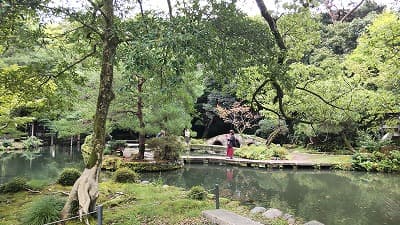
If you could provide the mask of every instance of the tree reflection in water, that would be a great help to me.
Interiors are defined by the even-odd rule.
[[[285,212],[292,213],[307,220],[317,220],[329,225],[346,225],[350,224],[375,225],[381,224],[398,225],[399,221],[398,204],[400,200],[400,176],[393,174],[383,174],[340,171],[298,170],[279,170],[269,171],[265,169],[244,168],[224,166],[202,165],[188,165],[183,170],[166,172],[161,174],[165,184],[189,188],[196,185],[201,185],[208,189],[213,189],[215,184],[219,184],[221,196],[239,200],[242,204],[252,206],[275,207]],[[143,174],[144,179],[152,179],[153,174]]]

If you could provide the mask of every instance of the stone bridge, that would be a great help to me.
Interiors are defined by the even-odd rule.
[[[261,138],[257,137],[251,137],[247,135],[243,135],[235,134],[235,137],[238,141],[240,145],[241,146],[258,145],[265,144],[265,140]],[[222,134],[211,138],[206,141],[206,144],[211,145],[218,145],[227,146],[227,139],[229,136],[229,134]]]

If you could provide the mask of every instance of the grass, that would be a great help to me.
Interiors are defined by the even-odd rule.
[[[103,219],[104,224],[134,225],[149,224],[147,225],[158,224],[185,224],[189,225],[204,224],[208,223],[201,216],[201,211],[215,208],[215,203],[210,194],[206,200],[202,201],[189,199],[187,191],[181,188],[170,186],[164,186],[152,184],[116,183],[109,181],[100,183],[100,194],[97,203],[103,205]],[[5,225],[15,225],[22,224],[22,216],[32,202],[39,200],[42,196],[63,192],[68,192],[71,188],[70,186],[64,187],[60,185],[50,185],[44,189],[38,194],[30,193],[25,191],[12,194],[2,194],[0,197],[0,224]],[[233,209],[239,205],[226,200],[221,200],[221,205],[225,203],[225,206]],[[77,220],[66,223],[69,225],[81,225],[80,221]],[[92,217],[90,220],[92,224],[97,224]]]

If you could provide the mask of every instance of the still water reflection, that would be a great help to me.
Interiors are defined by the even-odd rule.
[[[237,167],[205,165],[188,165],[183,169],[174,171],[159,173],[142,174],[142,179],[161,181],[165,184],[189,188],[196,185],[201,185],[208,189],[213,189],[215,184],[219,184],[221,195],[233,198],[247,205],[253,206],[274,207],[303,218],[308,221],[314,219],[322,222],[327,225],[400,225],[400,176],[395,174],[360,173],[355,172],[299,170],[268,171],[264,169],[241,168]],[[83,169],[82,156],[76,148],[58,146],[53,148],[48,147],[37,153],[0,154],[0,185],[17,176],[21,176],[30,179],[45,180],[51,182],[55,181],[64,167],[72,167]]]
[[[69,146],[54,146],[50,147],[44,147],[40,150],[35,152],[24,152],[6,153],[4,152],[0,154],[0,184],[2,184],[17,176],[24,177],[28,179],[45,180],[49,182],[54,182],[63,169],[63,168],[70,167],[82,169],[84,168],[81,154],[77,149],[77,147],[70,148]]]
[[[207,189],[213,189],[215,184],[219,184],[221,195],[231,197],[245,204],[253,206],[274,207],[303,218],[308,221],[314,219],[328,225],[400,225],[400,175],[333,171],[298,170],[268,171],[264,169],[241,168],[209,165],[188,165],[185,169],[176,171],[142,175],[143,179],[156,180],[161,180],[166,184],[189,188],[195,185],[202,185]]]

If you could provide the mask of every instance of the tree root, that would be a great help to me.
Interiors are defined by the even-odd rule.
[[[98,193],[98,184],[97,177],[98,167],[97,165],[89,169],[85,169],[82,174],[74,184],[70,193],[66,204],[61,212],[61,219],[67,219],[70,215],[72,207],[72,203],[76,200],[79,204],[79,211],[78,209],[80,221],[82,222],[82,217],[84,217],[86,225],[90,225],[87,216],[89,210],[93,210],[97,199],[99,194]]]

